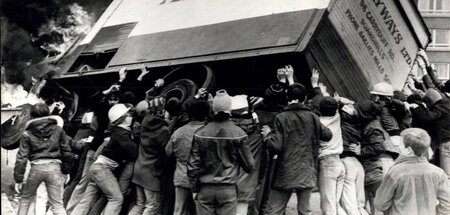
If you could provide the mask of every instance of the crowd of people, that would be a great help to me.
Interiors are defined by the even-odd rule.
[[[145,93],[145,99],[137,103],[134,94],[124,90],[125,69],[121,69],[119,82],[90,98],[91,111],[84,114],[80,128],[75,137],[68,137],[62,128],[64,123],[59,117],[54,115],[47,104],[38,103],[29,110],[32,120],[28,123],[22,138],[14,170],[17,192],[21,193],[18,215],[36,214],[40,190],[48,195],[49,210],[44,204],[43,211],[59,215],[116,214],[174,214],[178,215],[197,214],[251,215],[256,214],[285,214],[287,205],[292,193],[297,193],[297,214],[311,214],[310,199],[315,188],[320,194],[320,207],[323,214],[373,215],[378,214],[450,214],[450,82],[439,82],[424,52],[419,52],[418,64],[426,73],[421,80],[417,78],[407,84],[409,96],[384,82],[374,84],[370,100],[353,101],[335,94],[331,97],[324,85],[319,82],[319,73],[315,68],[312,72],[310,89],[295,81],[293,68],[289,65],[277,70],[278,81],[266,89],[263,98],[241,95],[230,96],[225,89],[216,91],[214,97],[202,87],[197,94],[182,101],[177,97],[166,98],[158,95],[164,80],[157,80],[154,87]],[[31,166],[26,180],[24,175],[28,160]],[[142,73],[138,78],[138,82],[149,72],[142,67]],[[76,177],[69,178],[71,170]]]

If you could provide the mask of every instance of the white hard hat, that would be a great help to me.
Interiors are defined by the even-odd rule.
[[[394,91],[393,86],[388,83],[384,82],[380,82],[376,84],[375,84],[372,91],[370,93],[374,95],[391,96],[395,95],[394,94]]]
[[[111,123],[117,120],[125,114],[131,109],[125,105],[120,103],[121,104],[116,104],[110,108],[109,112],[108,113],[108,117]]]

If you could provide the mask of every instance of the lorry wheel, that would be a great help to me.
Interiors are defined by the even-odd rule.
[[[170,98],[175,97],[179,99],[181,103],[184,103],[186,100],[188,98],[195,95],[196,91],[198,87],[197,86],[192,80],[188,79],[180,79],[176,81],[175,81],[163,88],[160,94],[160,95],[165,97],[167,101]]]
[[[199,87],[204,88],[208,90],[215,85],[215,77],[213,71],[209,66],[202,64],[194,64],[196,65],[192,65],[182,66],[165,75],[163,78],[166,82],[167,83],[171,83],[181,79],[188,79],[192,81]]]
[[[18,148],[20,144],[20,140],[24,131],[26,127],[27,122],[30,120],[30,111],[31,105],[29,104],[25,104],[18,107],[22,108],[22,115],[18,115],[9,119],[4,123],[1,126],[1,147],[8,150],[12,150]]]

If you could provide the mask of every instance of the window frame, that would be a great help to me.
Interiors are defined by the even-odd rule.
[[[433,62],[435,63],[431,63],[433,70],[436,70],[437,76],[438,74],[438,79],[441,80],[449,80],[450,78],[450,62]],[[437,69],[436,64],[441,64],[446,65],[446,68],[447,66],[445,73],[446,71],[446,76],[439,76],[438,72],[437,74]]]
[[[430,43],[429,43],[427,48],[438,49],[443,49],[447,50],[450,49],[450,29],[432,29],[430,28],[429,30],[431,34],[432,39]],[[447,43],[435,43],[436,39],[436,34],[437,30],[444,30],[446,31],[448,35],[448,39]]]
[[[418,2],[417,6],[420,12],[423,13],[429,14],[444,15],[450,15],[450,8],[449,8],[445,10],[437,10],[437,0],[418,0]],[[430,4],[431,1],[432,3],[432,8],[428,8],[424,9],[419,6],[423,5],[420,3],[425,1],[427,1],[427,4],[425,5],[429,6]],[[450,0],[441,0],[444,1],[450,1]]]

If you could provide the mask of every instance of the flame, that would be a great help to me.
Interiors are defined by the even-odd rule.
[[[33,94],[29,94],[28,92],[24,90],[22,85],[18,84],[12,84],[5,82],[1,84],[1,103],[2,107],[4,106],[12,108],[17,107],[24,104],[32,104],[32,105],[37,103],[44,102],[44,101]]]
[[[81,6],[76,3],[73,4],[68,6],[69,11],[68,15],[55,18],[50,20],[45,24],[40,27],[38,35],[35,39],[47,35],[60,35],[60,37],[42,45],[40,48],[50,53],[55,53],[59,54],[63,53],[70,48],[80,34],[87,34],[91,28],[95,20]]]

